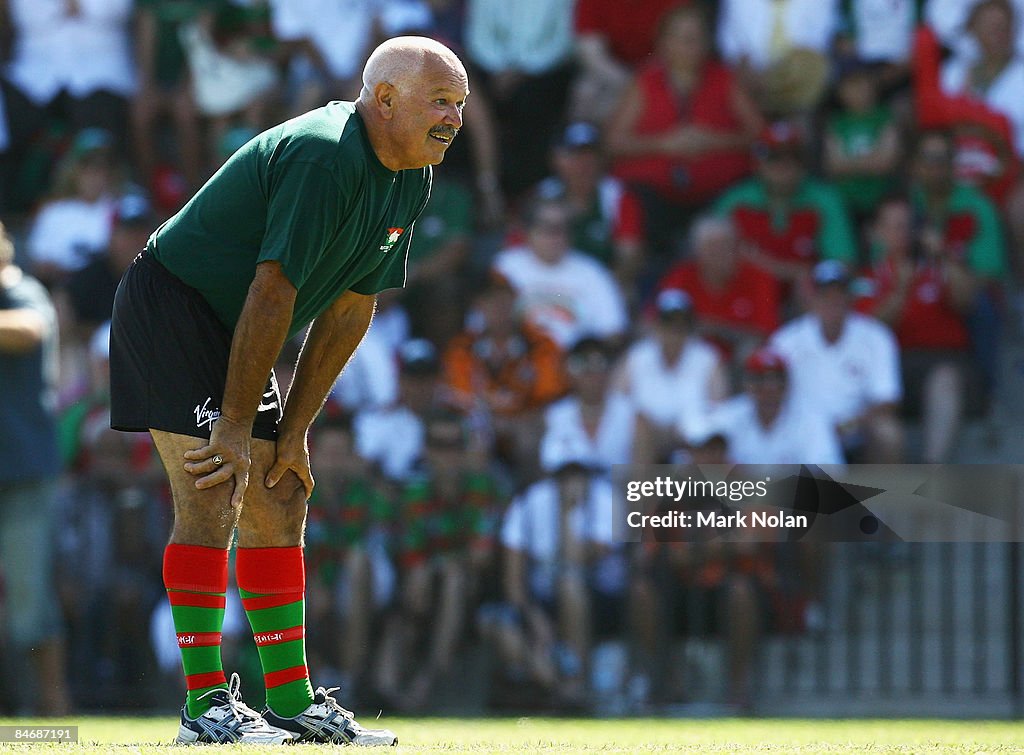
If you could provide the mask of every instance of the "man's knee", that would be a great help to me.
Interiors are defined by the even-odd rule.
[[[305,491],[299,478],[289,471],[274,488],[265,488],[262,479],[250,482],[238,523],[239,545],[243,547],[284,547],[301,545],[307,509]]]

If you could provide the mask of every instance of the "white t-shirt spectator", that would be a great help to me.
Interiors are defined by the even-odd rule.
[[[549,478],[533,484],[511,503],[503,520],[500,537],[503,546],[527,554],[531,561],[528,578],[531,593],[542,598],[553,598],[560,565],[560,549],[561,541],[559,496],[557,483]],[[594,478],[591,482],[586,500],[568,513],[567,520],[572,536],[578,541],[610,546],[614,545],[613,492],[611,484],[605,478]]]
[[[410,477],[423,453],[425,429],[421,419],[405,406],[396,405],[389,408],[360,412],[355,416],[353,425],[356,451],[362,458],[379,465],[385,476],[392,480],[403,481]]]
[[[711,345],[692,335],[687,341],[677,362],[671,365],[665,363],[660,346],[654,338],[647,338],[634,344],[627,353],[623,364],[622,383],[617,386],[630,397],[637,412],[661,427],[696,427],[704,421],[714,402],[713,385],[721,367],[721,361],[717,351]]]
[[[838,0],[721,0],[717,36],[720,53],[727,62],[735,65],[745,58],[755,70],[762,70],[774,61],[773,38],[778,12],[785,43],[792,48],[810,49],[823,54],[827,54],[838,25]]]
[[[469,0],[466,7],[465,46],[472,61],[485,71],[494,74],[508,69],[528,74],[544,74],[570,58],[574,47],[573,18],[574,0]]]
[[[10,0],[9,9],[15,35],[12,58],[6,69],[8,79],[37,105],[45,105],[65,89],[72,97],[83,98],[102,89],[127,98],[134,93],[136,85],[135,69],[129,38],[129,25],[133,11],[133,0],[78,0],[78,14],[69,15],[66,0]]]
[[[428,5],[418,0],[271,0],[271,22],[275,37],[287,41],[310,39],[323,58],[330,74],[337,79],[351,79],[359,76],[375,34],[375,23],[379,25],[385,36],[394,36],[410,29],[423,29],[429,27],[431,16]]]
[[[30,260],[34,263],[52,264],[68,271],[80,270],[92,255],[108,246],[114,209],[114,201],[106,197],[91,203],[75,198],[50,201],[41,208],[32,225],[27,240],[27,249]]]
[[[847,316],[840,338],[834,343],[828,343],[824,337],[819,319],[813,314],[806,314],[779,329],[771,338],[771,345],[788,363],[793,400],[822,413],[838,425],[857,418],[869,409],[880,404],[895,403],[901,399],[902,389],[898,347],[892,332],[878,320],[858,313],[851,313]]]
[[[604,411],[595,436],[590,436],[584,427],[578,398],[568,397],[548,407],[545,413],[545,429],[540,444],[540,459],[542,468],[549,471],[556,469],[569,460],[579,460],[593,467],[610,471],[613,464],[626,464],[631,461],[635,426],[635,414],[631,401],[622,393],[612,392],[606,401]]]
[[[396,401],[398,396],[398,369],[396,355],[388,339],[387,333],[379,327],[375,318],[364,338],[335,383],[331,393],[331,399],[347,410],[374,409],[388,406]]]
[[[584,336],[604,338],[616,336],[624,332],[628,324],[625,302],[614,278],[599,262],[577,251],[570,251],[556,264],[547,264],[524,246],[501,251],[495,259],[494,267],[515,287],[525,319],[546,332],[561,348],[567,349]]]
[[[824,415],[801,403],[790,395],[773,425],[766,428],[758,420],[753,399],[747,395],[736,396],[716,408],[709,419],[708,430],[722,434],[727,440],[727,454],[731,462],[741,464],[843,464],[845,460],[836,431]]]

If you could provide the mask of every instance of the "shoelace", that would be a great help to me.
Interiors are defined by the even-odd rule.
[[[322,695],[324,699],[324,703],[342,713],[344,717],[350,720],[354,720],[354,713],[342,707],[331,694],[341,688],[337,687],[326,688],[321,686],[317,688],[316,695]]]
[[[240,676],[236,673],[232,673],[228,686],[227,705],[233,716],[240,722],[244,723],[246,718],[253,719],[257,722],[262,721],[262,716],[257,712],[249,707],[242,701],[240,693]],[[222,691],[222,688],[214,688],[200,695],[198,699],[202,699]]]

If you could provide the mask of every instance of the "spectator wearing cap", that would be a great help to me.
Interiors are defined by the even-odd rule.
[[[729,69],[712,59],[710,34],[703,11],[694,4],[669,11],[661,22],[653,60],[637,71],[606,125],[606,146],[613,161],[613,172],[638,192],[644,203],[652,254],[670,256],[675,242],[688,214],[750,172],[749,146],[762,126],[761,117],[749,96],[734,78]]]
[[[564,394],[568,387],[561,350],[547,335],[524,321],[516,306],[516,292],[504,277],[493,275],[473,298],[468,328],[448,343],[443,359],[446,381],[456,403],[467,412],[483,410],[488,417],[495,436],[495,449],[499,458],[518,469],[527,470],[536,465],[537,447],[544,407]]]
[[[37,137],[55,119],[61,119],[73,133],[88,128],[102,128],[113,136],[118,145],[123,145],[128,104],[136,89],[136,74],[128,31],[133,9],[131,0],[96,0],[69,2],[65,0],[12,0],[5,4],[13,38],[11,53],[4,70],[3,89],[7,143],[0,143],[0,152],[8,148],[11,174],[2,182],[9,187]],[[36,197],[12,196],[6,198],[19,209],[28,208]]]
[[[972,374],[970,356],[971,342],[967,318],[977,293],[977,279],[963,262],[943,255],[941,246],[929,242],[935,235],[925,234],[915,239],[913,211],[907,198],[894,196],[880,205],[870,232],[874,262],[867,278],[864,294],[857,302],[858,309],[875,316],[892,328],[900,345],[905,411],[913,416],[921,415],[923,427],[922,462],[942,463],[949,462],[966,409],[968,379]]]
[[[390,482],[403,483],[415,472],[417,463],[422,456],[424,436],[423,416],[444,401],[440,378],[441,367],[437,349],[426,339],[410,339],[399,348],[399,383],[396,401],[388,407],[359,410],[354,419],[356,451],[364,459],[374,465]]]
[[[563,199],[569,206],[572,217],[572,241],[575,248],[593,257],[612,270],[627,293],[632,291],[634,282],[643,262],[645,234],[643,210],[637,197],[622,181],[606,173],[601,146],[601,133],[597,126],[589,122],[577,121],[567,125],[552,149],[551,162],[555,173],[538,184],[534,193],[539,197]]]
[[[757,175],[728,191],[716,204],[716,213],[733,219],[746,246],[746,255],[749,260],[770,272],[790,289],[820,259],[833,259],[851,263],[856,260],[856,241],[845,206],[839,193],[833,186],[808,175],[804,160],[805,136],[802,127],[792,121],[779,121],[764,129],[755,146]]]
[[[571,388],[569,395],[553,404],[545,411],[543,432],[540,443],[540,462],[542,470],[550,472],[569,460],[581,460],[593,469],[608,473],[613,465],[630,463],[633,458],[636,427],[636,413],[632,402],[628,396],[612,388],[613,352],[607,342],[594,338],[585,338],[577,343],[566,356],[566,370],[569,375]]]
[[[571,112],[576,117],[602,122],[608,117],[609,111],[627,86],[635,70],[644,64],[654,49],[659,23],[666,13],[688,0],[645,0],[641,2],[623,2],[616,0],[578,0],[575,9],[576,55],[579,67],[573,86]]]
[[[659,290],[676,288],[686,292],[692,301],[697,332],[739,365],[753,349],[767,338],[779,325],[780,294],[777,282],[771,274],[742,257],[737,229],[731,218],[706,215],[693,222],[690,232],[691,257],[678,263],[668,271],[658,284]]]
[[[115,203],[109,242],[106,249],[93,254],[85,266],[71,274],[67,282],[66,291],[77,328],[81,330],[84,339],[98,326],[110,319],[115,291],[122,275],[136,256],[143,250],[150,235],[158,226],[158,219],[146,197],[139,194],[126,194],[118,199]]]
[[[29,262],[35,275],[50,287],[63,284],[70,273],[85,266],[91,255],[108,247],[111,230],[111,219],[115,211],[115,200],[122,180],[120,166],[110,133],[101,129],[89,128],[77,133],[67,154],[59,164],[50,197],[40,208],[32,222],[27,241]]]
[[[752,353],[744,363],[743,392],[717,408],[704,427],[691,430],[684,436],[690,445],[701,446],[711,435],[720,434],[726,439],[727,456],[731,462],[743,464],[842,464],[845,460],[841,444],[830,416],[825,408],[801,397],[798,390],[799,379],[795,374],[806,368],[766,345]]]
[[[840,21],[839,0],[723,0],[718,13],[717,42],[723,59],[735,70],[755,95],[764,110],[774,117],[794,116],[813,111],[825,91],[828,73],[828,56]]]
[[[851,276],[847,267],[834,259],[817,263],[812,274],[814,290],[810,311],[785,325],[771,337],[770,345],[790,366],[789,377],[792,383],[792,399],[801,406],[826,418],[840,436],[848,462],[897,463],[902,462],[904,430],[898,412],[902,394],[898,345],[890,329],[877,319],[852,311]]]
[[[695,334],[695,317],[691,297],[682,289],[668,288],[658,294],[654,301],[655,318],[650,335],[640,339],[629,348],[616,375],[615,388],[629,398],[637,414],[637,435],[635,457],[647,463],[657,463],[665,459],[669,450],[676,445],[675,427],[689,427],[703,424],[713,405],[729,394],[728,374],[717,350]]]
[[[585,335],[594,335],[601,338],[617,338],[625,332],[628,322],[624,297],[612,274],[600,263],[572,247],[571,236],[572,211],[565,200],[539,198],[532,205],[527,216],[527,236],[525,245],[508,248],[498,253],[493,264],[494,271],[506,278],[517,291],[519,305],[527,322],[539,328],[548,335],[563,349],[568,348]]]
[[[510,504],[501,524],[500,537],[503,554],[504,603],[481,611],[481,633],[495,643],[503,672],[499,687],[506,694],[523,681],[539,686],[545,698],[529,702],[577,708],[586,701],[586,681],[593,636],[609,628],[624,611],[624,585],[603,584],[599,590],[598,568],[615,554],[611,484],[601,475],[595,475],[585,460],[567,457],[551,469],[551,474],[528,487]]]
[[[382,657],[378,677],[379,691],[400,710],[422,711],[441,680],[451,671],[451,665],[465,635],[468,608],[474,604],[483,578],[496,570],[497,536],[504,496],[492,474],[476,468],[469,458],[469,438],[463,417],[449,409],[439,409],[426,416],[424,459],[418,474],[405,486],[401,496],[395,550],[400,582],[397,605],[388,618],[382,641]]]
[[[836,87],[838,106],[828,119],[825,131],[824,171],[833,181],[855,218],[859,220],[868,218],[884,195],[897,180],[896,172],[903,155],[900,132],[893,114],[889,107],[879,101],[878,91],[879,83],[875,69],[865,61],[854,57],[842,58],[837,66]]]

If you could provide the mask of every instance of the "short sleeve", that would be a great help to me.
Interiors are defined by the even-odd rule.
[[[309,276],[323,253],[328,241],[340,226],[347,206],[347,199],[338,183],[327,169],[313,163],[295,162],[279,166],[274,176],[272,171],[264,239],[257,262],[276,261],[280,263],[287,278],[296,288],[300,288]]]
[[[502,545],[513,550],[521,551],[526,550],[525,521],[526,500],[524,496],[513,500],[506,513],[501,528],[500,538]]]

